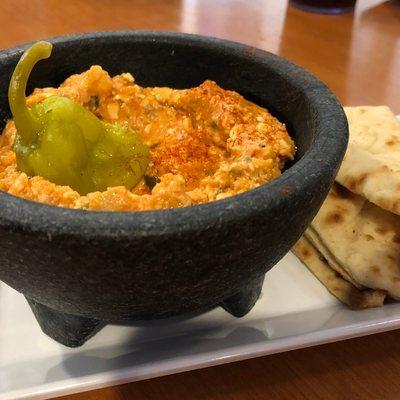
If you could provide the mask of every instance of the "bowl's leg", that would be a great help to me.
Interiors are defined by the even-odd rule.
[[[79,347],[106,325],[106,323],[98,320],[64,313],[56,311],[31,299],[26,298],[43,332],[51,338],[64,345],[70,347]],[[258,299],[260,295],[264,279],[263,275],[243,287],[239,292],[225,300],[220,304],[224,309],[235,317],[242,317],[250,311]]]
[[[245,286],[238,292],[234,295],[227,299],[223,301],[221,305],[225,310],[231,314],[236,317],[241,317],[247,314],[253,307],[260,296],[264,279],[264,275],[251,282]]]
[[[53,339],[62,344],[69,347],[76,347],[80,346],[101,329],[104,325],[100,320],[93,319],[62,313],[54,310],[31,299],[26,298],[43,332]]]

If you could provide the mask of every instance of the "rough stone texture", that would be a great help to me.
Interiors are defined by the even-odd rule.
[[[100,64],[112,74],[131,71],[140,85],[163,85],[181,88],[197,85],[206,79],[214,79],[224,88],[235,90],[252,100],[266,106],[286,124],[298,147],[296,162],[277,179],[252,191],[213,203],[179,209],[126,213],[80,211],[47,206],[0,193],[0,279],[25,295],[33,302],[41,303],[55,311],[103,321],[116,321],[161,318],[214,306],[234,297],[271,268],[294,244],[318,210],[332,183],[345,151],[348,134],[347,123],[340,104],[326,86],[301,68],[277,56],[240,44],[197,36],[171,33],[126,31],[95,33],[52,39],[54,50],[51,59],[38,65],[30,81],[30,88],[57,85],[71,74],[85,70],[93,64]],[[0,129],[10,116],[7,99],[7,90],[10,76],[26,45],[0,52]],[[234,311],[230,300],[227,309],[235,315],[242,315],[247,307]]]
[[[75,315],[59,312],[28,298],[26,298],[43,332],[53,339],[62,344],[69,347],[79,347],[104,327],[107,322]],[[221,305],[226,311],[236,317],[241,317],[247,314],[253,307],[257,301],[261,292],[264,279],[264,275],[258,278],[241,288],[240,291],[222,302]],[[200,312],[209,310],[201,308]],[[130,321],[133,325],[135,321]]]
[[[79,347],[102,328],[106,324],[98,320],[57,312],[48,307],[27,298],[27,300],[43,332],[58,342],[69,347]]]
[[[256,279],[240,289],[240,291],[222,302],[221,306],[227,311],[231,314],[236,317],[241,317],[247,314],[253,307],[257,301],[261,293],[262,288],[264,280],[264,276]]]

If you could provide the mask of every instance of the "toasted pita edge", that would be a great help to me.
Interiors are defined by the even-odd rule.
[[[346,280],[352,284],[359,289],[365,288],[355,280],[351,274],[351,272],[346,270],[344,266],[341,265],[334,255],[323,243],[321,239],[311,224],[304,233],[303,235],[307,240],[319,253],[327,262],[332,269],[338,273]]]
[[[317,249],[303,236],[302,236],[292,249],[294,253],[302,262],[317,278],[327,289],[333,295],[339,300],[353,310],[357,310],[382,306],[386,296],[386,292],[381,290],[366,289],[362,290],[359,289],[345,279],[337,272],[330,267],[327,261]]]

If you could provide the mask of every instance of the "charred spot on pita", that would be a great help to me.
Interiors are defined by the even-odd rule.
[[[380,227],[375,228],[375,232],[383,235],[387,233],[388,231],[388,229],[384,227],[380,226]]]
[[[392,237],[392,242],[399,244],[400,244],[400,236],[396,234]]]
[[[311,256],[311,253],[308,248],[305,247],[301,249],[301,253],[304,258],[307,258]]]
[[[333,213],[329,213],[326,218],[325,221],[327,224],[339,223],[343,222],[343,215],[338,212],[331,212]]]
[[[381,273],[381,271],[379,267],[375,265],[371,267],[371,271],[375,274],[380,275]]]

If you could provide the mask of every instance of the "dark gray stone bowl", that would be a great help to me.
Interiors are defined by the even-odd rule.
[[[265,273],[288,252],[317,212],[331,185],[345,151],[348,137],[347,123],[342,108],[335,97],[325,85],[301,68],[275,55],[240,44],[207,37],[172,33],[123,31],[92,33],[51,39],[54,47],[51,59],[38,64],[30,80],[30,87],[57,86],[68,76],[85,70],[94,64],[99,64],[112,74],[131,71],[139,84],[185,88],[197,85],[207,79],[215,80],[223,88],[234,90],[251,100],[267,107],[286,124],[297,145],[297,159],[279,178],[254,190],[226,199],[202,205],[169,210],[138,212],[94,212],[58,208],[25,200],[0,192],[0,279],[26,296],[43,330],[58,341],[70,346],[81,345],[102,322],[161,318],[222,305],[234,315],[241,316],[248,312],[257,300]],[[0,52],[0,129],[10,117],[7,96],[8,85],[13,70],[27,44]]]

